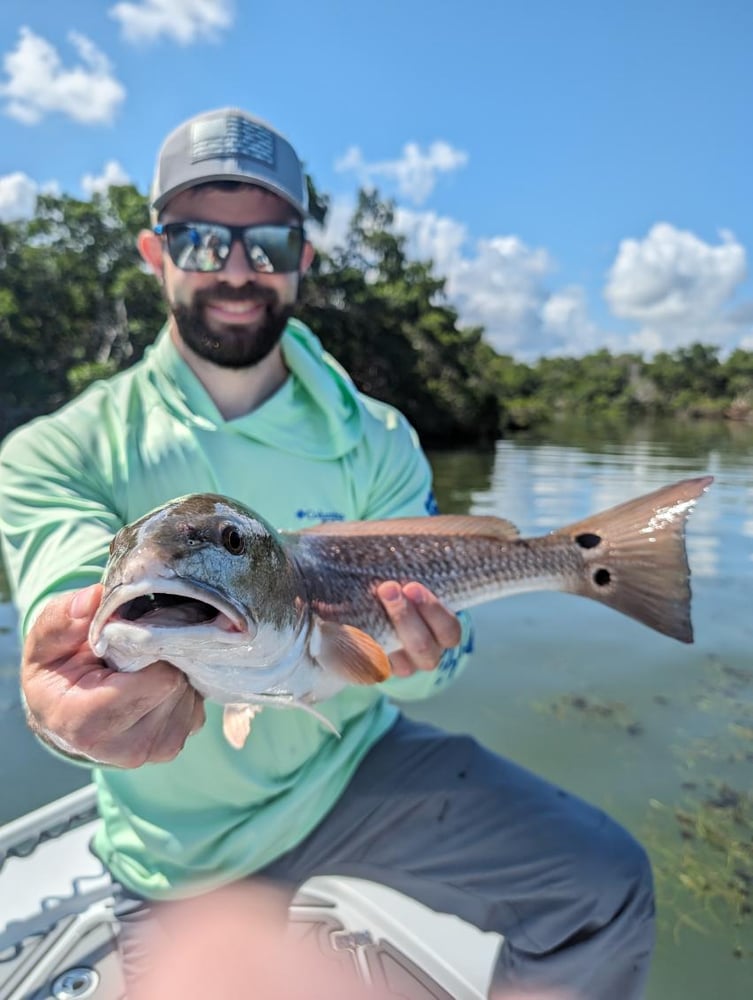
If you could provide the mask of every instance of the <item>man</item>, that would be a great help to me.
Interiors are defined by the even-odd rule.
[[[304,712],[262,712],[242,753],[223,740],[220,707],[203,701],[177,669],[161,661],[132,676],[111,672],[88,648],[87,632],[100,598],[99,579],[111,537],[120,526],[176,495],[200,491],[224,493],[247,503],[282,529],[297,528],[328,518],[375,518],[432,512],[430,469],[412,431],[394,409],[362,396],[308,330],[291,318],[300,282],[314,254],[304,235],[306,188],[300,161],[287,140],[265,123],[235,108],[199,115],[171,132],[159,153],[152,195],[155,228],[139,235],[139,251],[163,287],[170,319],[143,361],[9,437],[0,456],[0,530],[25,637],[22,683],[29,724],[47,746],[94,766],[103,823],[94,848],[126,888],[146,903],[205,892],[256,874],[294,888],[312,874],[351,874],[382,882],[504,937],[493,983],[497,989],[556,987],[583,997],[628,1000],[641,994],[653,937],[653,900],[649,865],[639,845],[604,815],[462,737],[451,736],[402,718],[385,696],[423,697],[447,684],[470,641],[469,631],[420,584],[384,583],[379,594],[403,644],[391,658],[394,677],[378,687],[351,687],[319,706],[342,735],[338,740]]]

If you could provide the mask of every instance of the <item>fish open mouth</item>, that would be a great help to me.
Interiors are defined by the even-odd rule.
[[[128,624],[149,629],[181,629],[204,626],[210,626],[228,633],[249,633],[251,624],[244,614],[226,599],[208,588],[199,587],[187,581],[174,578],[143,581],[139,584],[127,584],[116,587],[106,596],[94,618],[90,632],[90,643],[97,652],[103,631],[108,624]]]
[[[178,594],[155,592],[138,596],[119,606],[111,616],[110,620],[123,620],[153,625],[157,627],[169,627],[211,623],[221,617],[230,620],[217,607],[203,600]]]

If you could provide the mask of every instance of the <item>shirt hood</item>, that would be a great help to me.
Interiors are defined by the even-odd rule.
[[[289,375],[280,389],[250,414],[226,421],[199,380],[177,350],[166,326],[144,356],[156,388],[165,404],[183,421],[206,429],[240,434],[291,454],[326,459],[338,459],[353,449],[363,434],[364,408],[357,389],[343,368],[323,348],[318,338],[301,321],[289,320],[281,341],[282,351]]]

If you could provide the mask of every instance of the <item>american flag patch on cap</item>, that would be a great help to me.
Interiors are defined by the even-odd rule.
[[[275,163],[275,135],[268,129],[241,116],[224,114],[215,118],[194,123],[192,130],[192,163],[218,158],[248,158],[273,168]]]

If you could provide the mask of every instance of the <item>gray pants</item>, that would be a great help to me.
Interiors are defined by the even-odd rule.
[[[367,756],[336,806],[307,839],[258,874],[293,888],[315,875],[342,875],[368,879],[400,891],[435,910],[454,914],[483,930],[503,934],[504,940],[493,976],[493,990],[557,987],[585,1000],[634,1000],[642,996],[654,939],[654,909],[651,871],[645,852],[627,832],[599,810],[487,750],[470,737],[455,736],[402,717]]]

